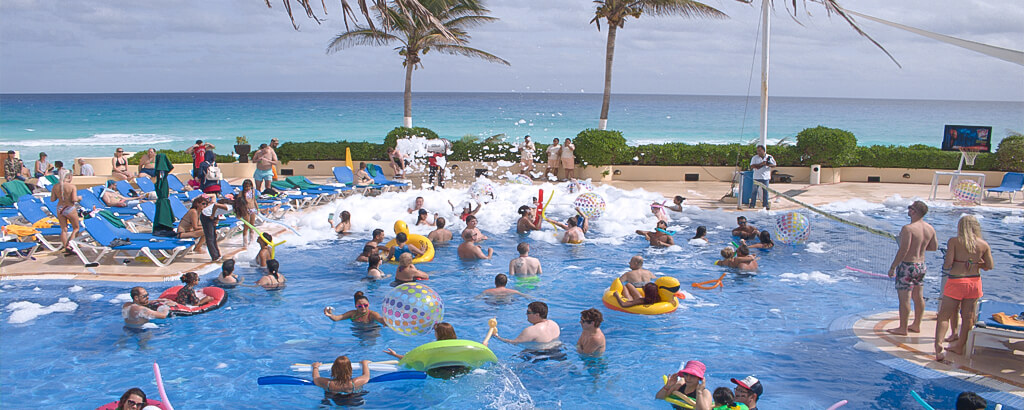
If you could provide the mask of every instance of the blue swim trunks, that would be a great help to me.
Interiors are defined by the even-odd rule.
[[[273,170],[260,170],[258,169],[254,172],[253,177],[255,181],[272,181],[273,177]]]

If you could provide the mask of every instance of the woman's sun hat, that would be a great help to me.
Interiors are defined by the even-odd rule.
[[[690,360],[692,361],[687,361],[681,370],[679,370],[678,375],[681,376],[685,374],[689,374],[703,380],[704,378],[706,367],[702,362],[694,360]]]

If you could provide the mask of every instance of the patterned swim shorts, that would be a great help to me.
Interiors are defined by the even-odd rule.
[[[895,273],[895,286],[896,290],[909,290],[914,287],[921,286],[927,270],[926,266],[924,262],[901,262],[897,267]]]

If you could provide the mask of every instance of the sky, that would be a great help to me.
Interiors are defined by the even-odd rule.
[[[393,46],[351,48],[327,55],[326,46],[333,37],[345,30],[338,0],[328,0],[327,20],[319,25],[294,8],[300,29],[294,31],[279,0],[269,10],[263,0],[62,1],[4,0],[0,3],[0,93],[33,93],[357,91],[402,92],[405,70]],[[786,11],[784,0],[777,0],[772,22],[770,96],[1013,101],[1024,101],[1024,67],[865,20],[860,25],[902,63],[902,69],[837,16],[829,17],[821,5],[799,1],[795,19]],[[471,45],[509,60],[511,67],[462,57],[428,53],[413,77],[413,91],[602,93],[606,31],[590,23],[596,5],[590,0],[494,0],[486,3],[498,21],[472,29]],[[735,1],[711,0],[705,3],[731,16],[725,21],[646,16],[628,20],[618,34],[613,72],[613,93],[721,95],[758,95],[759,60],[755,55],[760,1],[750,5]],[[839,2],[851,10],[930,31],[1015,50],[1024,50],[1024,2],[1017,0],[848,0]]]

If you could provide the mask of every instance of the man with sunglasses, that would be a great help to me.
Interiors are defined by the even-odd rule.
[[[737,221],[738,227],[732,230],[732,235],[740,238],[746,240],[757,238],[760,232],[757,228],[747,223],[747,218],[744,216],[738,216]]]
[[[174,301],[163,299],[150,300],[148,291],[142,287],[135,287],[131,289],[130,294],[132,301],[124,304],[122,307],[122,314],[126,327],[139,329],[151,319],[164,319],[168,317],[169,313],[169,307],[178,305]]]
[[[496,333],[494,335],[495,338],[504,342],[512,344],[533,343],[531,344],[542,345],[557,341],[560,335],[560,328],[558,324],[551,320],[547,319],[548,307],[544,302],[536,301],[529,304],[526,312],[528,322],[532,324],[526,328],[514,339],[507,339],[500,336]]]
[[[671,235],[675,233],[667,231],[668,225],[666,221],[657,221],[656,228],[654,231],[649,231],[637,230],[636,233],[645,237],[645,239],[649,240],[651,246],[666,247],[674,245],[674,241]]]

